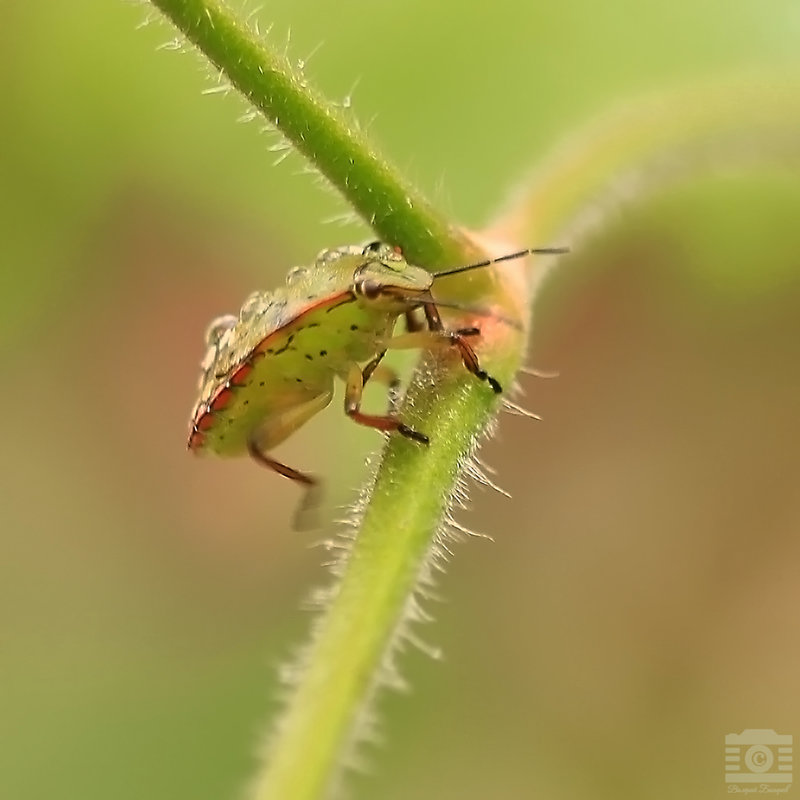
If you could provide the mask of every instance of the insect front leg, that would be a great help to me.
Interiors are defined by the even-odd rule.
[[[397,335],[386,341],[386,347],[394,349],[416,349],[428,347],[434,342],[445,340],[453,346],[458,348],[462,361],[467,370],[481,380],[486,381],[495,393],[502,393],[502,387],[497,380],[482,369],[477,355],[467,339],[480,334],[480,330],[474,327],[451,330],[445,329],[435,305],[428,303],[423,306],[429,330]]]
[[[466,340],[467,336],[479,335],[479,328],[469,328],[451,331],[445,329],[435,303],[424,303],[423,309],[430,331],[449,338],[452,344],[458,348],[463,362],[468,371],[473,374],[481,380],[486,381],[495,393],[502,393],[502,388],[499,382],[480,367],[479,360],[474,350]]]
[[[385,350],[380,353],[362,369],[356,364],[352,364],[349,369],[346,384],[344,408],[346,414],[357,423],[386,432],[396,432],[412,440],[425,445],[429,444],[429,438],[425,435],[414,430],[405,424],[393,414],[385,415],[371,415],[361,412],[361,404],[364,384],[372,377],[387,374],[378,372],[381,361],[385,354]],[[395,375],[393,382],[397,379]]]

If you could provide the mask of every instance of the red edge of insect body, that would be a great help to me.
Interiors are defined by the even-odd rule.
[[[265,351],[276,337],[288,331],[309,314],[327,306],[333,306],[352,296],[350,291],[338,293],[310,306],[298,314],[282,326],[274,330],[256,344],[243,359],[235,365],[228,379],[223,381],[205,404],[199,404],[194,413],[190,426],[187,448],[196,452],[202,448],[205,442],[205,432],[214,427],[214,413],[224,410],[230,403],[236,388],[244,384],[254,368],[254,360],[265,355]]]

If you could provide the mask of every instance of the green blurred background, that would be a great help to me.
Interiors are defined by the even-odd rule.
[[[346,210],[336,198],[318,190],[295,155],[273,169],[275,138],[255,123],[234,124],[245,107],[234,97],[200,96],[214,81],[197,57],[156,49],[174,36],[160,21],[137,31],[147,7],[100,0],[28,3],[1,1],[0,52],[3,146],[0,152],[0,340],[4,378],[0,529],[0,797],[10,800],[168,800],[237,798],[253,768],[253,749],[279,705],[278,671],[307,633],[310,616],[299,609],[311,588],[327,581],[313,537],[289,532],[295,489],[248,464],[190,458],[184,442],[206,322],[326,246],[363,240],[366,229],[325,222]],[[527,405],[545,417],[539,424],[507,416],[484,455],[514,500],[478,490],[462,522],[496,538],[460,545],[423,638],[443,647],[444,664],[411,652],[403,661],[412,696],[383,696],[380,707],[387,745],[368,749],[369,772],[351,780],[355,798],[704,798],[724,796],[724,735],[752,727],[800,735],[800,426],[800,185],[795,174],[773,170],[755,175],[726,175],[685,186],[622,214],[548,282],[538,307],[532,364],[562,373],[554,380],[523,379]],[[269,0],[259,18],[297,59],[313,53],[307,73],[331,98],[348,98],[382,149],[456,219],[476,228],[492,216],[522,175],[564,135],[628,96],[755,69],[800,77],[800,7],[795,0],[561,3],[337,2]],[[380,440],[344,420],[337,403],[279,451],[286,460],[330,477],[328,519],[362,481],[364,457]]]

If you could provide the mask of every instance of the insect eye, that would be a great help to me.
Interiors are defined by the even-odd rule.
[[[375,299],[382,293],[382,285],[376,281],[368,279],[364,279],[356,282],[355,289],[356,294],[364,297],[367,299]]]

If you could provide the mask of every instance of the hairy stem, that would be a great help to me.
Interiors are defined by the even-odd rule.
[[[198,49],[222,72],[226,79],[334,185],[381,239],[402,246],[408,258],[415,263],[427,266],[441,266],[460,263],[461,258],[476,256],[472,244],[376,153],[356,125],[348,121],[337,107],[321,98],[285,56],[265,47],[219,0],[151,0]]]
[[[376,686],[390,677],[387,666],[392,646],[408,621],[414,593],[425,573],[458,476],[496,410],[498,400],[487,384],[468,374],[455,354],[447,349],[428,354],[406,397],[403,419],[432,438],[427,449],[396,436],[389,441],[366,504],[361,525],[336,586],[301,666],[288,706],[263,754],[263,766],[253,783],[255,800],[314,800],[326,795],[359,736]],[[339,111],[319,98],[284,58],[261,45],[217,2],[210,0],[152,0],[254,106],[336,186],[382,239],[401,245],[408,260],[431,267],[468,263],[483,256],[483,248],[443,218],[374,153],[359,131],[347,125]],[[526,320],[524,279],[518,287],[481,272],[441,281],[441,289],[453,300],[478,296],[503,310],[504,319]],[[499,381],[510,383],[521,359],[526,338],[525,323],[484,325],[479,352]],[[516,274],[508,267],[507,279]]]
[[[415,620],[413,595],[429,567],[433,538],[448,507],[450,495],[463,463],[475,446],[476,432],[485,429],[494,412],[495,402],[489,387],[468,376],[465,382],[460,369],[428,362],[408,395],[415,414],[406,416],[417,429],[431,432],[431,445],[427,449],[396,436],[388,445],[354,543],[332,601],[311,646],[295,692],[254,795],[259,800],[310,800],[324,796],[350,758],[358,739],[366,734],[363,717],[376,688],[395,679],[391,648],[404,636],[406,625]],[[492,362],[499,377],[510,378],[518,365],[520,351],[510,346]],[[438,387],[434,394],[426,383],[434,375]]]

